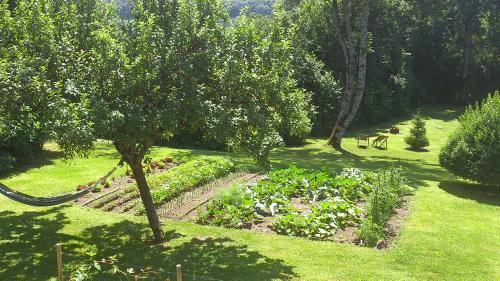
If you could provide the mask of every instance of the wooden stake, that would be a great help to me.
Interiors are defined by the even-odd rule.
[[[180,264],[179,263],[176,267],[176,280],[178,281],[182,281],[182,269]]]
[[[57,243],[56,246],[56,253],[57,265],[58,281],[63,281],[63,272],[62,253],[62,248],[60,243]]]

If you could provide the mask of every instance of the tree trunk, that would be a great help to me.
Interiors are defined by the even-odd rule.
[[[467,88],[468,82],[468,78],[469,66],[470,56],[472,45],[472,21],[470,13],[468,13],[465,18],[464,29],[464,47],[463,58],[462,81],[462,86],[461,91],[459,95],[459,102],[467,102],[469,98],[468,87]]]
[[[142,167],[141,161],[137,161],[134,163],[130,163],[133,173],[139,189],[141,198],[146,211],[146,212],[150,227],[152,229],[155,243],[159,244],[164,241],[164,235],[160,225],[159,219],[151,196],[150,189],[146,180],[145,174]]]
[[[164,242],[164,235],[161,229],[160,222],[151,195],[149,186],[146,180],[145,174],[142,165],[142,163],[147,146],[145,144],[141,150],[135,145],[126,145],[114,142],[115,147],[130,167],[132,171],[140,193],[141,199],[145,208],[149,224],[154,236],[154,242],[158,244]]]
[[[364,92],[366,81],[366,68],[367,46],[368,28],[369,6],[369,0],[363,0],[362,7],[361,27],[358,54],[356,54],[356,49],[353,42],[352,29],[348,0],[343,0],[342,5],[344,17],[343,22],[346,31],[342,31],[340,17],[337,0],[332,0],[333,10],[333,20],[336,27],[337,35],[344,54],[346,66],[346,80],[344,97],[342,101],[340,111],[334,128],[327,144],[340,149],[342,139],[347,129],[353,120],[359,109]]]
[[[345,96],[341,104],[341,108],[334,128],[327,143],[327,144],[332,146],[337,149],[341,147],[341,142],[344,135],[349,124],[346,124],[347,115],[350,109],[350,102],[348,97],[353,96],[351,91],[352,87],[346,86]]]

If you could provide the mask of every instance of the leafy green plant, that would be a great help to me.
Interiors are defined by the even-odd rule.
[[[303,236],[313,239],[326,239],[334,235],[336,230],[359,221],[363,210],[356,206],[357,201],[367,195],[371,189],[371,185],[367,181],[368,177],[362,172],[356,169],[345,170],[337,175],[326,171],[308,170],[292,166],[287,169],[270,171],[266,176],[254,184],[232,189],[216,197],[204,213],[199,216],[198,222],[206,224],[221,225],[229,227],[245,227],[252,219],[259,218],[273,217],[273,229],[278,233],[286,235]],[[291,200],[298,197],[304,205],[310,205],[310,212],[306,214],[302,213],[295,207],[291,205]]]
[[[148,179],[149,184],[152,190],[151,193],[154,204],[157,206],[177,196],[180,192],[188,190],[209,181],[228,174],[234,169],[234,165],[231,161],[223,160],[193,160],[173,168],[164,173],[151,175]]]
[[[375,246],[379,240],[383,238],[384,236],[383,226],[380,225],[373,222],[369,219],[365,219],[357,231],[357,233],[360,239],[360,244],[363,245],[371,247]]]
[[[93,193],[97,193],[101,192],[103,187],[102,185],[99,185],[95,187],[92,191]]]
[[[363,220],[361,228],[363,229],[358,232],[359,237],[368,245],[372,246],[375,235],[379,239],[383,237],[382,232],[378,229],[383,229],[385,224],[390,217],[394,208],[398,206],[404,196],[409,195],[413,193],[413,189],[407,185],[405,176],[401,167],[391,167],[390,168],[377,171],[373,176],[374,180],[373,186],[373,190],[368,199],[368,208],[367,219]],[[368,225],[364,227],[365,223]]]
[[[323,201],[312,207],[311,213],[307,214],[302,214],[296,211],[292,211],[283,215],[277,216],[274,221],[273,226],[277,233],[294,236],[303,236],[318,240],[323,240],[331,237],[335,234],[336,230],[349,224],[353,224],[359,220],[362,210],[354,205],[340,198]]]
[[[159,161],[157,164],[158,168],[163,169],[167,168],[166,167],[166,165],[163,161]]]
[[[368,200],[368,219],[363,220],[363,224],[368,223],[378,226],[382,229],[385,222],[390,216],[393,208],[398,204],[403,196],[408,194],[412,191],[406,184],[402,169],[393,167],[373,173],[364,172],[358,169],[345,169],[336,174],[331,172],[303,169],[293,166],[287,169],[270,171],[267,175],[256,183],[251,185],[234,187],[222,192],[214,198],[207,208],[206,212],[199,215],[198,219],[199,223],[238,228],[246,227],[252,220],[271,219],[273,230],[280,234],[294,236],[303,236],[311,239],[322,240],[331,238],[337,230],[350,225],[358,225],[361,221],[362,216],[366,211],[357,204],[362,200]],[[379,238],[381,232],[375,232],[378,228],[368,225],[360,233],[365,240]],[[301,206],[291,205],[292,198],[299,199]]]
[[[103,187],[106,188],[110,188],[111,186],[111,182],[108,177],[103,184]]]
[[[469,107],[459,119],[460,125],[450,136],[447,142],[442,149],[439,156],[440,165],[456,175],[464,178],[486,184],[499,185],[500,169],[500,91],[492,94],[480,104]]]

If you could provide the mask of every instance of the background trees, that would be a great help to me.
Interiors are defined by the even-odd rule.
[[[367,77],[365,93],[360,108],[353,122],[354,126],[364,126],[405,114],[420,105],[430,102],[453,103],[463,103],[481,99],[487,93],[499,87],[500,75],[498,71],[500,46],[500,30],[498,22],[498,4],[493,1],[479,1],[472,35],[467,79],[463,79],[464,55],[464,13],[470,5],[459,1],[431,1],[386,0],[372,2],[369,23],[369,45],[367,57]],[[304,73],[304,65],[314,65],[306,62],[316,61],[315,66],[324,65],[319,72],[327,76],[319,80],[327,84],[325,78],[329,75],[336,81],[341,81],[345,75],[344,58],[331,17],[333,10],[332,1],[328,0],[317,1],[307,0],[283,0],[274,6],[274,18],[281,21],[284,27],[289,28],[294,47],[298,49],[295,56],[297,73]],[[336,116],[340,110],[339,100],[341,95],[340,91],[323,91],[316,82],[318,76],[309,71],[308,78],[303,79],[298,75],[299,84],[312,93],[312,101],[316,108],[317,115],[314,120],[312,134],[325,137],[333,129],[336,119],[324,118],[326,111],[331,116]],[[463,85],[467,85],[467,99],[457,99],[462,93]],[[345,87],[344,82],[338,84]]]
[[[229,12],[232,17],[237,17],[242,9],[248,8],[248,12],[253,13],[264,15],[270,15],[272,12],[272,6],[275,0],[222,0],[224,4],[228,7]]]

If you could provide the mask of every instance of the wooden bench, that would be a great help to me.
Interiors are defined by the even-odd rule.
[[[372,142],[372,146],[381,149],[387,149],[387,143],[388,145],[387,139],[388,141],[388,136],[380,135],[373,141]]]
[[[357,142],[357,146],[360,147],[368,148],[369,146],[370,141],[369,140],[369,136],[367,135],[358,135]],[[360,145],[360,141],[365,142],[367,143],[361,143]]]

